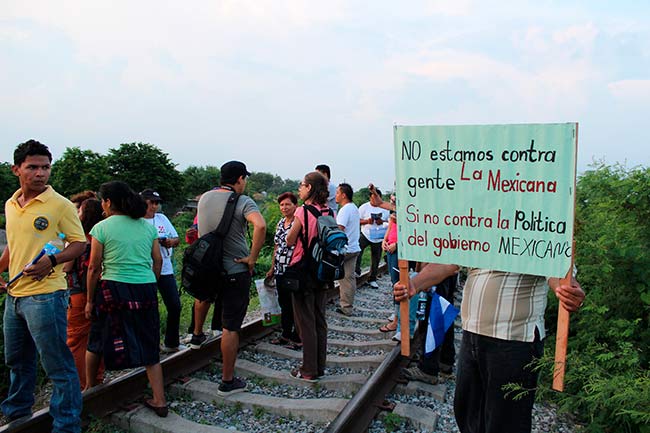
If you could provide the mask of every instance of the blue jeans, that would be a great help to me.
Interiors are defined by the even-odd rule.
[[[454,401],[454,411],[456,420],[461,433],[530,433],[532,412],[538,376],[531,363],[543,355],[543,343],[537,334],[534,342],[524,342],[503,340],[464,331],[458,361],[457,378]],[[510,383],[519,384],[529,391],[519,399],[515,398],[516,393],[509,393],[503,390],[503,386]]]
[[[178,290],[175,278],[172,273],[167,275],[161,275],[158,281],[158,288],[164,303],[167,310],[167,317],[164,343],[165,347],[174,348],[179,346],[179,331],[181,311],[181,304]]]
[[[7,398],[0,406],[5,416],[14,419],[30,414],[33,406],[37,367],[37,355],[39,355],[45,371],[54,386],[50,404],[50,414],[53,418],[53,432],[80,432],[80,417],[82,402],[79,380],[72,355],[66,343],[67,324],[66,313],[68,300],[67,291],[60,290],[53,293],[26,297],[6,296],[4,315],[5,362],[10,371],[10,385]]]

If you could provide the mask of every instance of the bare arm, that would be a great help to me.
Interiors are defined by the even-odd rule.
[[[9,266],[9,248],[7,244],[1,256],[0,257],[0,273],[7,271]],[[6,289],[6,283],[2,278],[0,275],[0,293],[2,293],[7,290]]]
[[[158,239],[155,239],[152,245],[152,250],[151,255],[153,262],[152,269],[154,273],[157,280],[160,276],[162,265],[162,257],[160,252],[160,248],[159,244]]]
[[[93,237],[91,243],[91,249],[87,277],[87,301],[85,309],[85,315],[87,319],[90,319],[94,304],[94,294],[101,274],[101,270],[103,255],[103,244]]]
[[[264,243],[266,231],[266,223],[261,213],[256,211],[250,213],[246,216],[246,220],[253,225],[253,236],[250,253],[247,257],[236,259],[235,262],[247,264],[250,272],[252,273],[260,251]]]
[[[294,217],[294,221],[292,226],[287,235],[286,240],[288,246],[290,247],[295,245],[298,239],[298,237],[302,228],[302,224],[300,220]]]
[[[438,284],[448,277],[457,273],[460,268],[456,265],[449,265],[429,263],[424,266],[424,267],[417,275],[409,280],[409,285],[408,289],[398,281],[394,286],[394,295],[396,300],[399,301],[410,298],[417,293],[434,285]]]

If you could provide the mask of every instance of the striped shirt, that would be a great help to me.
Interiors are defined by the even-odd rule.
[[[461,312],[463,329],[470,332],[495,338],[512,341],[532,342],[535,338],[535,329],[537,328],[541,339],[545,338],[544,317],[547,300],[548,285],[545,277],[475,268],[471,268],[464,288]]]

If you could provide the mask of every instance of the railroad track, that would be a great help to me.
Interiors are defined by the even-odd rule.
[[[388,278],[381,278],[379,291],[362,285],[368,276],[364,274],[359,279],[354,315],[350,317],[337,313],[333,304],[328,305],[328,355],[326,375],[314,384],[293,378],[287,373],[301,362],[302,352],[268,343],[277,330],[263,327],[260,319],[249,323],[242,328],[240,349],[235,374],[248,378],[248,391],[222,397],[216,393],[222,371],[218,361],[220,338],[210,338],[200,350],[185,350],[162,359],[170,410],[168,418],[160,418],[140,404],[147,385],[144,369],[138,369],[84,393],[84,418],[102,418],[126,431],[145,432],[240,432],[253,431],[355,433],[367,431],[382,432],[401,424],[400,431],[435,431],[437,415],[431,409],[400,402],[400,395],[420,395],[424,398],[444,400],[447,386],[401,381],[398,373],[411,361],[400,355],[399,344],[391,340],[392,334],[377,331],[391,313]],[[33,415],[0,427],[0,433],[50,431],[51,421],[47,407]]]

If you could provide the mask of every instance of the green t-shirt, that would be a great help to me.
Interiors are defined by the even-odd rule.
[[[134,284],[151,283],[156,281],[152,268],[152,248],[153,242],[158,236],[156,229],[142,218],[136,219],[123,215],[113,215],[95,225],[90,232],[91,236],[104,245],[102,279],[107,280]]]

